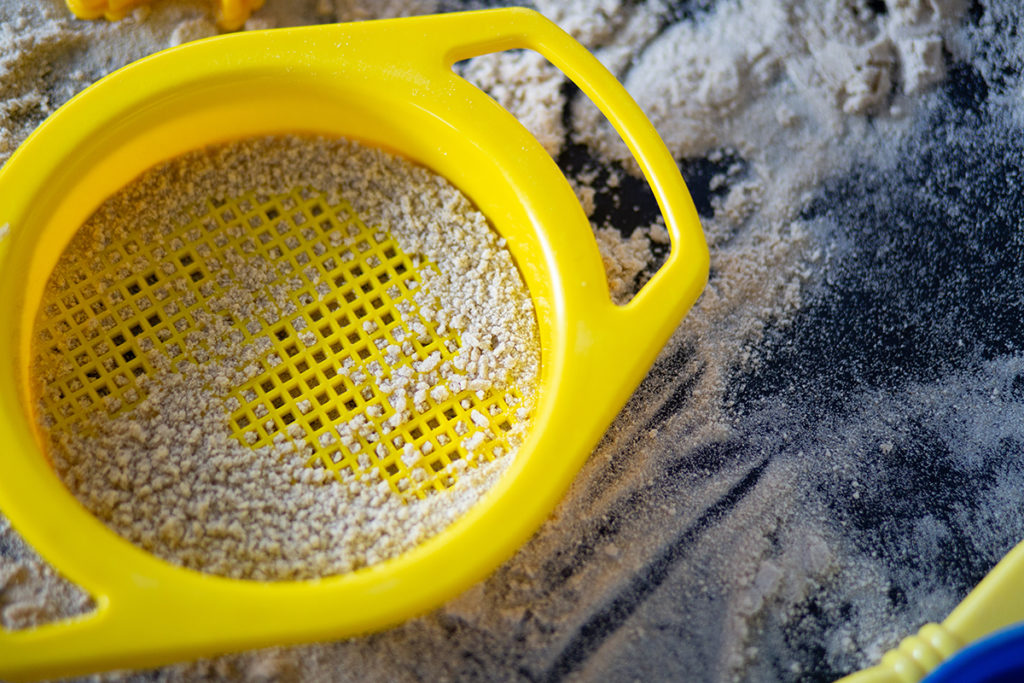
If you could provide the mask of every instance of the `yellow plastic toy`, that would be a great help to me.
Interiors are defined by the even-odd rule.
[[[917,683],[958,651],[977,641],[1004,628],[1024,621],[1024,545],[1023,541],[1009,552],[941,624],[930,623],[923,626],[916,635],[906,637],[894,648],[885,654],[878,665],[843,678],[840,683]]]
[[[102,17],[110,21],[116,21],[121,19],[130,11],[141,5],[147,4],[152,0],[66,0],[66,4],[71,12],[80,19],[92,20]],[[219,0],[218,17],[218,24],[223,30],[231,31],[241,28],[248,19],[252,12],[262,7],[264,0]]]
[[[62,107],[25,142],[0,174],[0,288],[6,300],[0,321],[0,440],[0,508],[42,556],[94,597],[97,609],[89,615],[24,631],[0,631],[0,679],[14,680],[66,676],[112,668],[136,668],[248,648],[332,639],[379,629],[435,607],[487,575],[531,535],[553,509],[593,447],[702,289],[708,273],[708,254],[697,216],[675,162],[644,115],[613,76],[577,42],[534,11],[506,9],[428,17],[234,34],[185,45],[137,62],[102,80]],[[447,177],[479,207],[507,242],[535,302],[542,345],[540,392],[525,442],[506,473],[478,504],[446,530],[400,557],[358,571],[317,581],[264,583],[226,579],[175,567],[129,544],[86,511],[54,475],[37,437],[27,362],[32,357],[33,329],[44,286],[64,246],[102,200],[157,163],[209,144],[282,131],[350,137],[399,152]],[[536,49],[558,67],[600,107],[628,145],[657,196],[673,245],[666,263],[628,306],[613,305],[592,231],[571,187],[537,141],[503,108],[452,71],[454,61],[514,48]]]

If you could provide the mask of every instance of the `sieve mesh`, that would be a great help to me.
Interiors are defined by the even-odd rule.
[[[449,359],[461,348],[459,335],[422,317],[412,294],[422,283],[421,272],[435,265],[405,253],[389,234],[364,225],[346,201],[331,203],[325,195],[300,188],[269,198],[248,194],[226,202],[207,201],[207,213],[166,232],[165,238],[147,245],[131,238],[108,245],[89,268],[78,268],[61,283],[59,300],[40,311],[36,337],[59,370],[40,394],[43,426],[66,428],[98,409],[113,416],[129,410],[145,397],[142,377],[153,373],[146,354],[157,349],[176,361],[207,362],[217,351],[185,340],[201,314],[213,314],[206,302],[233,283],[219,254],[227,248],[267,259],[281,274],[267,289],[285,287],[293,312],[279,321],[240,321],[221,313],[239,340],[247,344],[259,337],[269,338],[272,348],[259,359],[260,372],[254,380],[229,392],[230,416],[224,416],[235,439],[254,448],[291,441],[311,466],[323,466],[340,479],[344,468],[358,474],[372,472],[397,492],[420,497],[455,484],[461,460],[468,466],[498,457],[509,451],[508,434],[525,416],[516,411],[523,399],[516,389],[448,392],[446,397],[425,396],[425,409],[399,420],[384,391],[365,379],[374,363],[392,374],[432,358]],[[411,342],[412,352],[390,365],[382,349]],[[140,254],[157,266],[141,273],[129,267]],[[355,418],[368,421],[361,431],[337,429]]]

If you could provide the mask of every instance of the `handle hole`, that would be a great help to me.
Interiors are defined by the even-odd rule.
[[[487,94],[516,118],[538,141],[558,165],[574,190],[589,219],[601,256],[611,297],[617,305],[627,304],[664,263],[670,251],[670,243],[658,205],[650,188],[633,160],[622,163],[612,156],[612,149],[627,148],[597,106],[557,68],[539,53],[524,48],[486,54],[457,62],[452,67],[457,74]],[[607,140],[609,133],[616,136],[615,146],[593,144],[598,140]],[[587,131],[599,128],[603,131],[590,136]]]
[[[534,136],[553,159],[557,160],[567,138],[564,117],[565,100],[562,92],[567,80],[561,72],[539,53],[524,48],[486,54],[456,62],[452,69],[460,76],[487,94],[510,113]]]
[[[62,577],[38,556],[11,526],[0,526],[0,630],[11,632],[28,630],[48,624],[63,621],[95,611],[96,605],[91,596],[81,588]]]

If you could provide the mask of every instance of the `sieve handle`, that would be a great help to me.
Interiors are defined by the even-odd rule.
[[[613,328],[630,331],[625,340],[641,338],[657,339],[659,349],[699,295],[708,279],[709,253],[694,205],[676,163],[651,123],[622,85],[584,46],[539,13],[522,7],[445,16],[446,30],[438,33],[444,58],[449,67],[457,61],[484,54],[518,48],[534,50],[546,58],[586,94],[615,128],[635,158],[653,192],[665,221],[672,247],[666,262],[629,304],[619,307],[610,306]]]
[[[917,683],[961,649],[1005,628],[1024,622],[1024,591],[1020,590],[1024,582],[1024,542],[1020,542],[1001,560],[941,624],[928,623],[915,634],[907,637],[883,656],[879,664],[844,678],[838,683]]]

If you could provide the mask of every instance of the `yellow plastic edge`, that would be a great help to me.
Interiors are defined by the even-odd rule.
[[[141,5],[149,4],[152,0],[66,0],[67,7],[77,18],[87,20],[94,20],[102,17],[109,21],[117,21],[121,19],[130,11]],[[232,31],[241,28],[249,18],[253,12],[261,8],[265,0],[218,0],[218,24],[223,30]]]

